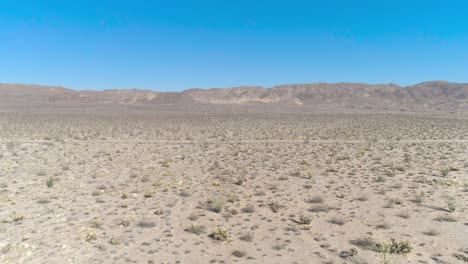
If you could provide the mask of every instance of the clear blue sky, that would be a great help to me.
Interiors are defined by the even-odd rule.
[[[441,79],[458,82],[468,82],[468,1],[421,1],[417,0],[397,1],[332,1],[218,0],[210,1],[72,0],[0,0],[0,83],[30,83],[62,86],[77,89],[140,88],[165,91],[191,88],[228,87],[243,85],[273,86],[278,84],[316,82],[355,82],[411,84],[423,81]]]

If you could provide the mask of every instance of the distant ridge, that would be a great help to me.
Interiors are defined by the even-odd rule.
[[[283,107],[302,108],[333,107],[344,108],[411,109],[415,108],[424,109],[444,109],[460,111],[466,111],[468,103],[468,84],[442,81],[430,81],[404,87],[393,84],[337,83],[288,84],[267,88],[255,86],[245,86],[232,88],[192,89],[179,92],[160,92],[137,89],[116,89],[100,91],[77,91],[61,87],[15,84],[0,84],[0,104],[19,107],[26,106],[31,103],[38,105],[97,105],[107,104],[145,106],[162,106],[167,105],[176,106],[180,105],[187,109],[194,105],[215,106],[262,106],[265,110],[272,106],[276,109]]]

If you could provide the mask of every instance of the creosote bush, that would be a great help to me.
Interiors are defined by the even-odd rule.
[[[223,227],[217,227],[210,235],[214,240],[223,241],[227,240],[229,236],[228,231]]]
[[[455,212],[457,210],[458,206],[458,202],[456,198],[452,196],[447,196],[449,195],[445,196],[445,200],[447,207],[448,211],[451,212]]]
[[[398,255],[402,254],[406,254],[410,252],[411,252],[412,248],[409,241],[398,241],[394,239],[390,239],[390,241],[382,243],[377,243],[376,246],[376,251],[379,252],[387,252],[391,254],[398,254]]]
[[[210,199],[209,198],[208,205],[211,211],[218,213],[220,213],[223,209],[225,205],[225,201],[224,198],[216,196]]]

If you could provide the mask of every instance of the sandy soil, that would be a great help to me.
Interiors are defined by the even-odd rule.
[[[390,258],[389,263],[468,263],[468,116],[430,116],[403,114],[382,115],[362,114],[156,114],[0,113],[0,263],[385,263],[382,258]],[[393,254],[385,254],[384,248],[393,239],[408,246]],[[218,228],[227,234],[212,234]]]

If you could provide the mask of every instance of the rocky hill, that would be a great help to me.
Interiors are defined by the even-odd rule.
[[[77,91],[61,87],[53,87],[34,85],[10,84],[0,84],[0,105],[6,106],[25,107],[32,105],[46,105],[50,106],[71,105],[122,105],[144,107],[180,106],[186,109],[203,106],[206,110],[212,107],[259,107],[265,110],[272,108],[279,109],[340,108],[363,108],[400,110],[405,109],[439,109],[459,112],[468,110],[468,84],[454,83],[442,81],[432,81],[404,87],[393,84],[337,83],[289,84],[267,88],[252,86],[247,86],[224,89],[219,88],[209,89],[193,89],[180,92],[163,92],[135,89],[92,91]]]

